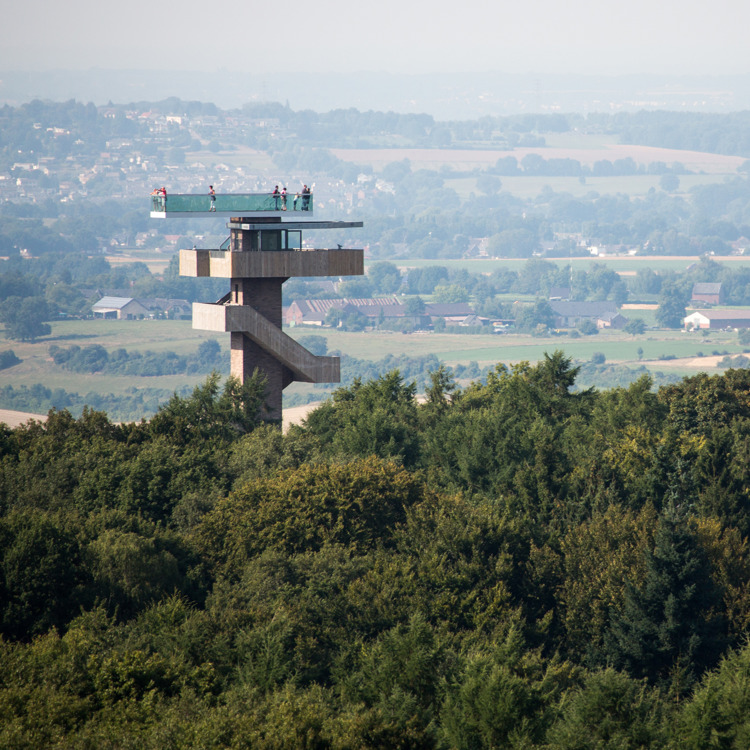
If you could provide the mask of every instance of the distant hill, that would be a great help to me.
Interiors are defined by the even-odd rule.
[[[508,74],[502,72],[433,74],[395,74],[366,72],[274,74],[257,75],[237,72],[173,71],[92,69],[87,71],[0,71],[0,103],[15,106],[36,99],[92,101],[96,104],[154,101],[175,96],[183,99],[210,102],[224,108],[237,108],[248,102],[281,101],[296,109],[326,110],[340,108],[370,109],[406,113],[428,113],[439,119],[472,119],[487,115],[504,115],[525,112],[599,112],[657,110],[713,112],[737,111],[750,108],[750,75],[726,76],[657,76],[653,75],[601,76],[564,75],[540,73]]]

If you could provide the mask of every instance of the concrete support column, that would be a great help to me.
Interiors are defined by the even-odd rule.
[[[231,297],[230,304],[246,305],[252,307],[276,326],[280,328],[282,324],[282,286],[286,278],[271,277],[267,278],[231,278]]]
[[[266,397],[263,418],[270,420],[282,420],[282,390],[293,381],[293,373],[273,356],[241,332],[232,332],[231,337],[230,369],[232,375],[244,383],[251,377],[257,368],[267,376]],[[277,328],[282,328],[282,285],[287,278],[272,277],[268,278],[231,278],[231,304],[250,306],[262,315]]]
[[[264,419],[280,421],[282,417],[282,390],[294,380],[293,373],[273,356],[241,332],[231,332],[230,337],[231,352],[230,357],[231,374],[244,383],[252,376],[256,369],[265,375],[267,380],[265,395],[265,404],[261,415]]]

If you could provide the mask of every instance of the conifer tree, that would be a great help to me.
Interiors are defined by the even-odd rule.
[[[613,666],[623,669],[635,678],[646,678],[653,684],[668,686],[677,695],[684,694],[702,672],[715,666],[725,644],[725,621],[719,613],[720,594],[711,579],[708,561],[686,516],[670,502],[662,513],[654,537],[654,547],[646,552],[646,574],[642,583],[628,581],[622,611],[613,613],[610,626],[605,636],[604,651]]]

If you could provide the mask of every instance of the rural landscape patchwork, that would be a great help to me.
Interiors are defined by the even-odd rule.
[[[258,100],[234,109],[176,98],[128,104],[33,100],[0,110],[0,748],[748,748],[750,741],[750,473],[750,112],[646,111],[514,114],[444,121],[429,115],[347,109],[318,112]],[[283,419],[268,405],[283,387]]]

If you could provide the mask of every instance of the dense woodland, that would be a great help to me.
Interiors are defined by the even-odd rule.
[[[286,434],[256,420],[263,384],[256,378],[244,386],[212,376],[188,398],[173,397],[149,423],[118,425],[91,409],[76,419],[64,411],[50,413],[49,422],[0,431],[0,717],[0,747],[422,748],[746,748],[750,737],[748,624],[750,620],[750,513],[747,465],[750,446],[750,373],[745,369],[692,377],[654,392],[647,377],[623,389],[574,391],[577,369],[558,351],[536,365],[497,366],[485,381],[460,389],[443,368],[434,371],[424,404],[398,371],[337,390],[331,400]]]

